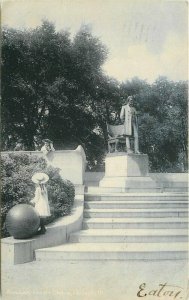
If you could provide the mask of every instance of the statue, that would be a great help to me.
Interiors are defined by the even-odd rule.
[[[137,112],[133,105],[133,97],[131,96],[130,95],[127,99],[127,104],[122,106],[120,114],[120,118],[123,122],[124,120],[124,133],[126,137],[126,145],[127,153],[133,153],[133,151],[131,149],[131,144],[130,139],[133,138],[134,138],[134,153],[136,154],[140,154],[139,150],[138,135],[138,127]]]

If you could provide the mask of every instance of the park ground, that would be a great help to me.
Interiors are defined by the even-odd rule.
[[[187,261],[93,261],[58,261],[36,261],[26,264],[10,266],[3,263],[1,268],[2,272],[2,299],[5,300],[40,300],[62,300],[133,300],[143,299],[148,300],[155,300],[159,299],[164,300],[181,299],[185,300],[188,299],[187,292],[188,281],[187,280],[188,275]],[[146,284],[144,290],[142,284]],[[164,289],[160,290],[164,284]]]

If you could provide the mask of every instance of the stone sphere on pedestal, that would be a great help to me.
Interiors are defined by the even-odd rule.
[[[18,204],[11,208],[6,217],[6,219],[5,224],[8,231],[15,239],[23,239],[30,238],[37,233],[37,231],[40,225],[40,219],[39,215],[35,209],[30,205],[26,204]]]

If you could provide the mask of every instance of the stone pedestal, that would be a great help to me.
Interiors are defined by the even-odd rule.
[[[156,182],[149,176],[148,155],[146,154],[129,154],[122,152],[117,153],[111,153],[106,156],[105,161],[105,174],[104,178],[100,181],[99,186],[101,187],[116,188],[137,189],[144,189],[144,190],[153,188],[157,188]]]

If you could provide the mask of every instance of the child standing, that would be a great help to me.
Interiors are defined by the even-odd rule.
[[[46,231],[44,220],[45,218],[51,215],[50,213],[50,209],[48,199],[48,195],[47,190],[45,186],[45,184],[49,179],[48,175],[44,173],[35,173],[32,177],[32,181],[36,184],[36,188],[35,195],[34,199],[31,200],[31,203],[33,203],[36,209],[40,216],[40,228],[41,226],[39,233],[44,234]]]

